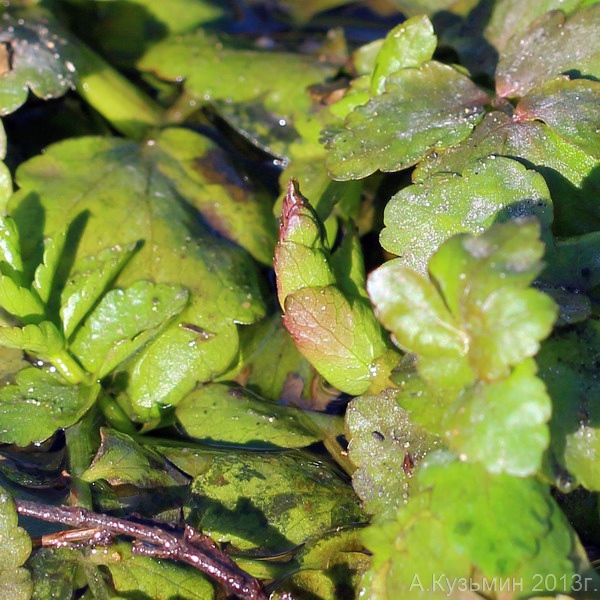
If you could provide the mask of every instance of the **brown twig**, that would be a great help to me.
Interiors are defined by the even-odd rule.
[[[77,507],[53,506],[15,499],[15,505],[19,514],[80,529],[72,538],[94,544],[94,537],[98,540],[106,540],[115,535],[123,535],[134,539],[131,550],[134,554],[174,560],[189,564],[200,570],[225,587],[228,591],[243,600],[268,600],[268,596],[259,581],[241,569],[212,539],[189,526],[185,527],[183,535],[177,535],[154,525],[146,525],[124,519],[101,514]],[[48,545],[58,545],[60,538],[56,538],[48,541]]]

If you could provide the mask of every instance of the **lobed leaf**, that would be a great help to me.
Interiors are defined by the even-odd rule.
[[[70,350],[88,372],[102,378],[151,340],[168,322],[186,307],[189,297],[187,291],[182,287],[169,284],[156,284],[146,281],[140,281],[125,289],[115,289],[106,293],[75,333],[70,343]]]
[[[514,119],[505,114],[495,111],[488,114],[467,139],[453,148],[437,153],[437,157],[427,158],[418,166],[413,175],[414,181],[420,181],[435,172],[461,173],[471,161],[493,155],[497,156],[518,157],[520,161],[541,174],[545,180],[553,200],[554,216],[554,234],[562,236],[577,235],[594,231],[600,227],[600,215],[595,204],[589,202],[589,196],[595,194],[599,184],[600,173],[597,168],[597,158],[589,154],[579,147],[581,136],[575,136],[573,142],[554,131],[549,125],[535,120]],[[594,129],[590,129],[584,134],[590,141],[598,138]],[[597,112],[598,108],[590,104],[590,109]],[[520,111],[518,103],[515,111]]]
[[[466,231],[476,235],[494,223],[518,217],[535,215],[541,223],[547,238],[553,218],[550,194],[542,177],[533,171],[529,171],[516,161],[501,157],[491,157],[466,164],[460,175],[444,173],[437,173],[420,182],[402,189],[386,205],[384,220],[386,226],[380,234],[380,242],[385,249],[400,256],[404,265],[423,274],[427,274],[427,263],[437,248],[453,234]]]
[[[548,423],[552,410],[551,401],[541,380],[535,376],[536,370],[535,363],[529,359],[517,365],[507,378],[486,385],[480,382],[465,390],[453,405],[450,413],[444,421],[448,446],[465,461],[482,463],[490,473],[505,473],[521,477],[531,476],[541,469],[543,454],[549,443]]]
[[[174,153],[175,140],[180,139],[187,153],[190,135],[204,151],[212,147],[196,133],[168,130],[149,143],[141,146],[133,142],[112,138],[82,138],[67,141],[50,147],[45,154],[22,165],[16,173],[22,189],[12,200],[11,209],[29,244],[35,248],[40,241],[34,223],[44,222],[44,234],[49,235],[82,213],[89,216],[74,253],[72,272],[84,273],[89,267],[88,256],[94,256],[100,248],[127,247],[144,241],[114,283],[122,288],[142,279],[164,284],[176,282],[189,290],[191,299],[187,308],[161,335],[145,347],[129,370],[127,392],[132,411],[143,419],[155,418],[161,404],[174,404],[199,381],[208,381],[231,364],[238,350],[237,323],[249,323],[262,316],[264,308],[258,286],[256,269],[246,253],[220,237],[215,236],[193,204],[212,191],[203,187]],[[101,265],[97,288],[110,277]],[[68,322],[73,324],[84,315],[69,316]]]
[[[371,598],[446,598],[461,581],[469,598],[475,598],[482,585],[499,586],[504,580],[519,581],[521,585],[506,590],[508,598],[515,599],[539,586],[546,587],[534,575],[536,567],[544,563],[543,572],[571,583],[576,568],[569,556],[575,544],[575,536],[544,485],[532,478],[520,478],[507,475],[491,475],[480,466],[457,462],[435,461],[431,461],[418,470],[417,481],[420,492],[411,499],[406,507],[398,511],[395,518],[376,522],[365,531],[364,538],[369,549],[375,553],[372,570],[365,582],[364,594]],[[542,537],[546,540],[542,546],[536,541]]]
[[[600,6],[593,4],[577,11],[567,18],[560,10],[552,11],[541,17],[520,35],[511,38],[499,60],[496,75],[496,88],[499,97],[509,97],[522,96],[543,82],[563,74],[594,79],[600,75],[600,46],[594,33],[600,23]],[[590,40],[583,45],[580,40]]]
[[[356,107],[345,120],[344,129],[334,135],[326,144],[329,151],[326,164],[332,178],[341,180],[362,178],[376,171],[397,171],[414,165],[434,149],[442,149],[456,144],[469,136],[473,128],[483,117],[482,107],[487,101],[487,95],[477,88],[467,77],[451,67],[433,61],[425,63],[418,68],[406,68],[387,78],[384,92],[370,99],[367,104]]]

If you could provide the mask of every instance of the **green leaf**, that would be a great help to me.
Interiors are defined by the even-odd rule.
[[[431,59],[438,43],[431,22],[426,16],[414,17],[397,26],[388,33],[377,55],[371,78],[371,90],[373,94],[380,94],[384,92],[387,78],[402,69],[410,67],[418,67],[423,63]]]
[[[549,236],[553,215],[550,194],[542,177],[534,171],[527,170],[519,162],[506,158],[494,157],[475,161],[465,166],[460,175],[444,173],[434,174],[423,181],[403,189],[392,198],[386,206],[384,218],[386,227],[381,232],[380,239],[382,246],[389,252],[399,255],[402,259],[402,264],[423,274],[427,274],[427,263],[437,248],[453,234],[462,232],[479,233],[496,222],[529,215],[536,216],[541,223],[545,236]]]
[[[104,428],[100,430],[101,442],[97,453],[88,469],[82,475],[82,479],[90,483],[102,479],[107,481],[114,486],[125,484],[130,484],[140,488],[150,489],[157,493],[159,489],[186,485],[190,481],[158,452],[146,446],[142,446],[129,436],[111,429]]]
[[[61,302],[60,315],[66,336],[70,338],[85,317],[98,301],[134,253],[136,245],[132,243],[125,247],[117,245],[104,249],[96,255],[85,257],[79,262],[79,266],[75,271],[71,271],[69,278],[61,294]]]
[[[19,286],[10,276],[0,275],[0,295],[2,308],[16,317],[25,323],[33,323],[41,321],[44,317],[45,313],[45,307],[37,294],[26,288]]]
[[[63,335],[51,321],[43,321],[37,325],[32,324],[21,327],[0,327],[0,344],[12,348],[17,348],[34,354],[42,358],[50,360],[62,353],[65,347],[65,341]]]
[[[491,475],[479,466],[457,462],[437,464],[433,461],[419,470],[416,478],[421,493],[412,497],[407,506],[399,510],[395,518],[379,521],[367,528],[364,537],[367,546],[374,554],[372,569],[365,581],[364,596],[372,598],[443,598],[460,585],[470,594],[464,597],[475,598],[484,584],[496,590],[505,581],[519,582],[519,587],[507,587],[508,598],[516,598],[538,587],[538,592],[545,590],[544,582],[535,577],[535,568],[544,563],[543,573],[564,578],[569,589],[576,568],[569,558],[575,543],[575,536],[544,485],[532,478],[519,478],[506,475]],[[542,546],[536,541],[543,538],[546,542]]]
[[[177,406],[175,413],[179,425],[186,435],[204,443],[245,445],[250,448],[276,446],[284,448],[304,447],[321,440],[322,436],[312,423],[300,410],[267,402],[252,395],[242,388],[221,384],[209,384],[190,393]]]
[[[178,564],[174,562],[133,555],[129,545],[121,543],[115,546],[114,552],[98,552],[92,558],[95,562],[106,566],[110,572],[116,591],[127,598],[142,594],[146,598],[154,600],[170,600],[174,598],[181,600],[212,600],[214,596],[214,590],[212,585],[200,571],[191,566]]]
[[[47,305],[50,298],[55,277],[63,251],[66,240],[66,232],[62,231],[44,241],[44,250],[42,262],[37,267],[35,271],[32,287],[40,298],[43,303]]]
[[[17,278],[23,269],[23,266],[21,257],[20,238],[18,229],[14,220],[9,217],[0,215],[0,248],[2,273],[8,276],[12,275]],[[10,267],[10,271],[5,273],[6,266]],[[17,279],[16,283],[22,283]]]
[[[507,376],[510,367],[535,354],[539,348],[540,341],[549,335],[557,315],[557,306],[548,295],[527,287],[541,270],[540,259],[545,249],[539,239],[540,227],[534,219],[525,218],[495,225],[479,237],[460,234],[445,243],[431,259],[429,267],[432,278],[437,282],[451,311],[462,319],[463,329],[469,340],[468,356],[470,364],[481,380],[492,381]]]
[[[70,344],[70,350],[77,358],[86,370],[100,378],[104,377],[120,363],[132,355],[155,336],[161,328],[184,309],[188,301],[188,293],[183,287],[166,284],[154,284],[145,280],[132,285],[124,290],[118,289],[109,291],[102,299],[75,334]]]
[[[377,514],[378,518],[390,516],[401,506],[406,503],[409,497],[414,470],[426,454],[439,445],[439,439],[429,434],[425,428],[411,421],[408,413],[399,404],[399,390],[386,390],[378,395],[364,395],[352,400],[348,408],[345,418],[349,441],[349,457],[358,468],[353,475],[353,486],[368,513]]]
[[[600,454],[600,408],[596,400],[597,378],[597,365],[600,358],[600,326],[595,318],[584,323],[556,330],[552,336],[544,342],[537,358],[539,365],[539,374],[547,387],[553,403],[553,413],[551,423],[551,452],[560,467],[575,484],[579,483],[589,490],[600,491],[600,475],[597,468],[597,461]]]
[[[57,549],[51,548],[39,548],[32,556],[28,562],[28,567],[31,573],[34,589],[32,598],[36,600],[53,600],[54,598],[67,600],[73,597],[77,588],[76,570],[78,566],[78,557],[74,554],[78,552],[68,548]]]
[[[600,76],[600,49],[595,32],[600,24],[600,6],[593,4],[577,11],[568,18],[560,11],[552,11],[537,20],[522,34],[511,38],[499,60],[496,75],[496,86],[498,95],[502,97],[522,96],[543,82],[563,74],[572,76],[596,79]],[[581,40],[589,40],[589,43],[581,45]]]
[[[40,239],[35,223],[44,223],[44,234],[50,235],[82,213],[89,214],[74,256],[73,272],[85,272],[89,265],[87,257],[96,255],[99,248],[127,247],[142,240],[142,245],[120,273],[115,284],[122,288],[142,279],[182,285],[190,291],[190,303],[176,321],[145,347],[129,370],[126,393],[133,411],[143,419],[155,418],[161,404],[174,404],[199,381],[206,381],[228,368],[238,351],[237,324],[251,323],[261,316],[264,310],[255,267],[246,253],[213,234],[193,205],[214,192],[203,187],[188,171],[191,163],[182,164],[172,153],[176,139],[187,149],[191,135],[205,151],[212,146],[197,134],[174,129],[161,133],[156,139],[144,145],[114,138],[83,138],[70,140],[50,147],[43,156],[34,158],[20,167],[17,174],[21,187],[11,204],[11,209],[31,246],[35,248]],[[40,202],[31,202],[36,193]]]
[[[414,165],[434,149],[438,150],[454,145],[469,136],[473,128],[483,117],[482,107],[487,101],[487,95],[477,88],[467,77],[451,67],[433,61],[424,63],[420,68],[406,68],[387,78],[384,93],[372,98],[367,104],[355,108],[345,120],[344,129],[332,137],[328,144],[327,166],[332,177],[341,180],[362,178],[376,171],[397,171]]]
[[[53,376],[39,369],[27,368],[17,374],[15,384],[0,388],[0,442],[13,443],[23,446],[44,441],[59,429],[68,427],[78,421],[94,403],[99,392],[99,384],[88,386],[66,385]]]
[[[461,329],[461,323],[448,309],[435,286],[421,275],[403,266],[399,260],[391,260],[380,267],[369,276],[367,288],[370,297],[375,306],[376,315],[383,325],[393,333],[395,343],[402,348],[423,356],[445,356],[452,357],[464,355],[468,348],[469,341],[465,333]]]
[[[554,234],[562,236],[577,235],[593,231],[600,227],[600,212],[595,204],[589,202],[590,194],[594,194],[599,184],[600,173],[597,168],[598,159],[578,147],[580,136],[574,136],[574,143],[564,138],[544,123],[534,120],[515,119],[506,114],[494,111],[488,114],[467,139],[453,148],[437,153],[437,157],[425,159],[414,172],[413,179],[418,182],[435,172],[461,173],[472,160],[493,155],[498,156],[517,157],[529,167],[540,173],[546,181],[553,201],[554,213]],[[590,140],[598,138],[595,129],[589,129],[585,135]],[[554,108],[559,115],[562,111],[557,104]],[[564,121],[568,124],[572,120],[568,118]],[[599,110],[591,106],[592,111]],[[517,104],[516,112],[520,110]]]
[[[209,462],[204,457],[200,472],[192,482],[192,498],[186,510],[186,519],[216,540],[230,543],[236,548],[258,554],[288,551],[300,544],[319,537],[334,528],[363,522],[364,516],[351,489],[328,463],[317,460],[311,455],[299,453],[272,453],[264,454],[230,452],[226,454],[215,454]]]
[[[549,443],[549,432],[547,424],[552,412],[551,401],[541,380],[535,376],[536,368],[534,360],[528,359],[515,367],[508,377],[490,384],[477,383],[464,391],[452,407],[450,413],[444,421],[447,445],[463,460],[482,463],[490,473],[506,473],[522,477],[535,474],[541,467],[543,454]]]
[[[0,540],[5,551],[0,559],[0,569],[3,573],[19,567],[24,564],[31,552],[32,547],[30,538],[26,531],[18,526],[18,516],[13,502],[11,498],[4,489],[0,488]]]

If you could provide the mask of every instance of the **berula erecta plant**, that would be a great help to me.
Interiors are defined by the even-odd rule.
[[[226,598],[298,600],[447,598],[506,600],[598,597],[600,538],[600,312],[600,167],[600,2],[587,0],[442,0],[218,2],[210,0],[10,0],[0,11],[0,409],[0,599],[212,600]]]

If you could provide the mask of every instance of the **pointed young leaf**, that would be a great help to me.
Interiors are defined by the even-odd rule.
[[[362,178],[378,170],[397,171],[413,165],[426,156],[433,148],[437,150],[454,145],[469,136],[474,126],[483,116],[483,106],[487,101],[487,95],[476,87],[469,78],[449,66],[432,61],[423,64],[420,68],[403,69],[386,80],[385,92],[372,98],[367,104],[355,108],[345,120],[344,129],[335,135],[328,143],[327,167],[333,178],[342,180]]]
[[[454,404],[450,413],[444,421],[448,446],[465,461],[482,463],[490,473],[506,473],[521,477],[535,474],[541,467],[543,454],[549,443],[549,431],[547,425],[552,410],[551,401],[541,380],[535,376],[536,368],[533,359],[528,359],[515,367],[507,378],[490,384],[478,383],[465,391]]]
[[[35,368],[28,368],[19,372],[13,385],[9,385],[0,389],[0,442],[11,443],[23,446],[44,441],[60,429],[74,424],[88,411],[95,401],[100,389],[99,383],[89,386],[66,385],[50,374]]]
[[[274,267],[277,278],[277,288],[280,305],[284,306],[287,296],[296,291],[305,288],[331,285],[335,283],[335,277],[330,264],[330,256],[322,223],[306,198],[300,193],[296,182],[291,180],[288,185],[282,208],[279,237],[274,256]]]
[[[188,302],[189,295],[183,287],[166,284],[156,284],[146,281],[141,281],[125,289],[115,289],[106,293],[76,332],[70,344],[70,350],[78,359],[87,371],[96,375],[99,379],[105,376],[120,363],[133,354],[141,347],[176,315],[182,311]]]
[[[563,74],[594,79],[600,78],[600,43],[596,34],[600,23],[600,6],[596,3],[577,11],[567,18],[561,11],[551,11],[534,22],[527,30],[511,39],[500,58],[496,73],[496,86],[498,95],[502,97],[523,96],[532,89],[543,82]]]
[[[381,233],[381,244],[386,250],[400,256],[404,265],[426,275],[428,261],[438,247],[453,234],[467,231],[477,235],[495,222],[534,214],[541,222],[544,230],[548,236],[553,216],[550,195],[543,178],[536,172],[525,169],[521,163],[507,158],[499,157],[478,160],[466,166],[461,175],[436,174],[419,183],[404,188],[390,200],[386,207],[384,218],[386,226]]]

